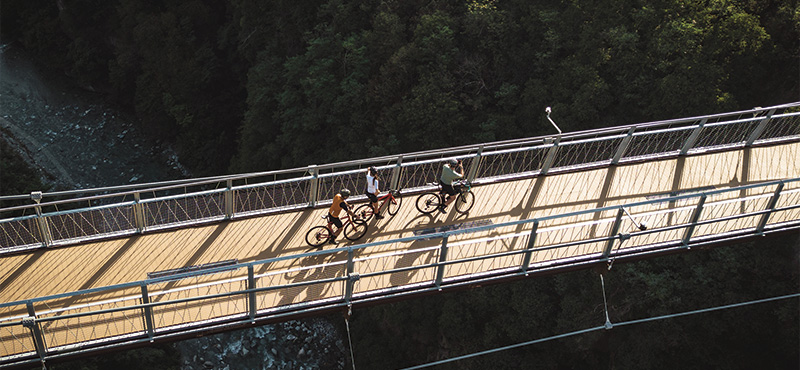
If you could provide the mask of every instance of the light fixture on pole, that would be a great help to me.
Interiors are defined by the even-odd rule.
[[[623,207],[621,207],[624,212],[628,217],[639,229],[639,230],[643,231],[647,229],[647,225],[644,221],[640,222],[641,223],[635,221],[628,211]]]
[[[624,213],[630,220],[631,222],[635,224],[640,231],[644,231],[647,230],[647,225],[645,221],[640,222],[636,222],[632,216],[625,207],[620,207]],[[619,233],[619,244],[616,249],[619,249],[624,241],[631,238],[631,234]],[[608,266],[608,270],[611,270],[613,264],[616,259],[615,257],[609,261]]]
[[[551,124],[555,127],[559,134],[560,136],[562,133],[562,131],[560,129],[554,122],[550,117],[550,114],[552,110],[550,106],[546,107],[545,111],[547,115],[547,118]]]

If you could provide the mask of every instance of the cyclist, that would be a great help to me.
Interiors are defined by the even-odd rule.
[[[443,165],[442,172],[439,181],[442,188],[441,193],[448,195],[443,205],[440,205],[439,210],[442,213],[446,213],[446,207],[456,198],[458,191],[453,186],[453,181],[458,179],[463,178],[463,168],[460,160],[454,159],[450,159],[447,163]]]
[[[344,188],[334,196],[332,205],[329,210],[328,218],[337,228],[328,242],[331,244],[337,244],[339,243],[335,240],[343,229],[343,224],[339,217],[340,212],[343,210],[348,214],[351,220],[355,220],[356,217],[346,200],[350,195],[350,189]]]
[[[377,175],[377,171],[374,166],[370,166],[367,170],[366,175],[367,188],[365,194],[368,198],[373,209],[373,212],[376,219],[382,219],[384,216],[379,215],[378,198],[378,194],[380,193],[379,186],[379,179]]]

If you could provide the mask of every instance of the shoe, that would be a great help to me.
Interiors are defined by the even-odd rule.
[[[331,244],[337,245],[340,243],[334,239],[329,239],[328,243]]]
[[[375,218],[378,219],[383,219],[384,217],[385,216],[377,215],[376,213]]]

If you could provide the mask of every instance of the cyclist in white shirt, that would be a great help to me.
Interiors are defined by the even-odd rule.
[[[375,219],[381,219],[384,217],[378,214],[379,209],[378,204],[378,194],[380,193],[379,186],[379,180],[375,166],[370,166],[366,172],[366,176],[367,188],[364,194],[368,197],[374,212]]]

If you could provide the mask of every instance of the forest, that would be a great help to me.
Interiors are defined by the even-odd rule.
[[[797,0],[293,0],[4,0],[0,17],[3,43],[14,42],[24,47],[44,67],[62,73],[77,85],[134,114],[141,128],[154,138],[175,147],[183,164],[197,176],[286,168],[553,133],[543,109],[551,105],[554,118],[564,132],[774,105],[800,100],[800,6]],[[354,350],[359,368],[397,368],[603,324],[602,297],[598,271],[583,271],[381,306],[358,311],[353,318]],[[800,320],[796,300],[688,317],[570,338],[444,366],[453,369],[523,368],[696,369],[797,369],[800,365]],[[639,318],[790,293],[800,292],[800,240],[795,234],[760,242],[616,266],[605,274],[613,320]],[[42,188],[35,171],[26,169],[4,149],[0,170],[20,176],[2,176],[4,192],[19,194]],[[149,351],[143,355],[122,355],[123,361],[100,357],[75,368],[132,367],[131,359],[172,368],[175,361],[151,360],[159,355]]]
[[[544,107],[553,106],[553,116],[565,132],[772,105],[798,100],[800,19],[797,0],[609,0],[587,1],[553,0],[425,0],[379,1],[372,0],[228,1],[190,0],[133,1],[75,0],[4,0],[1,23],[4,42],[17,41],[49,68],[62,71],[76,83],[133,112],[149,135],[174,145],[183,163],[198,176],[286,168],[481,142],[542,135],[553,132],[544,117]]]

